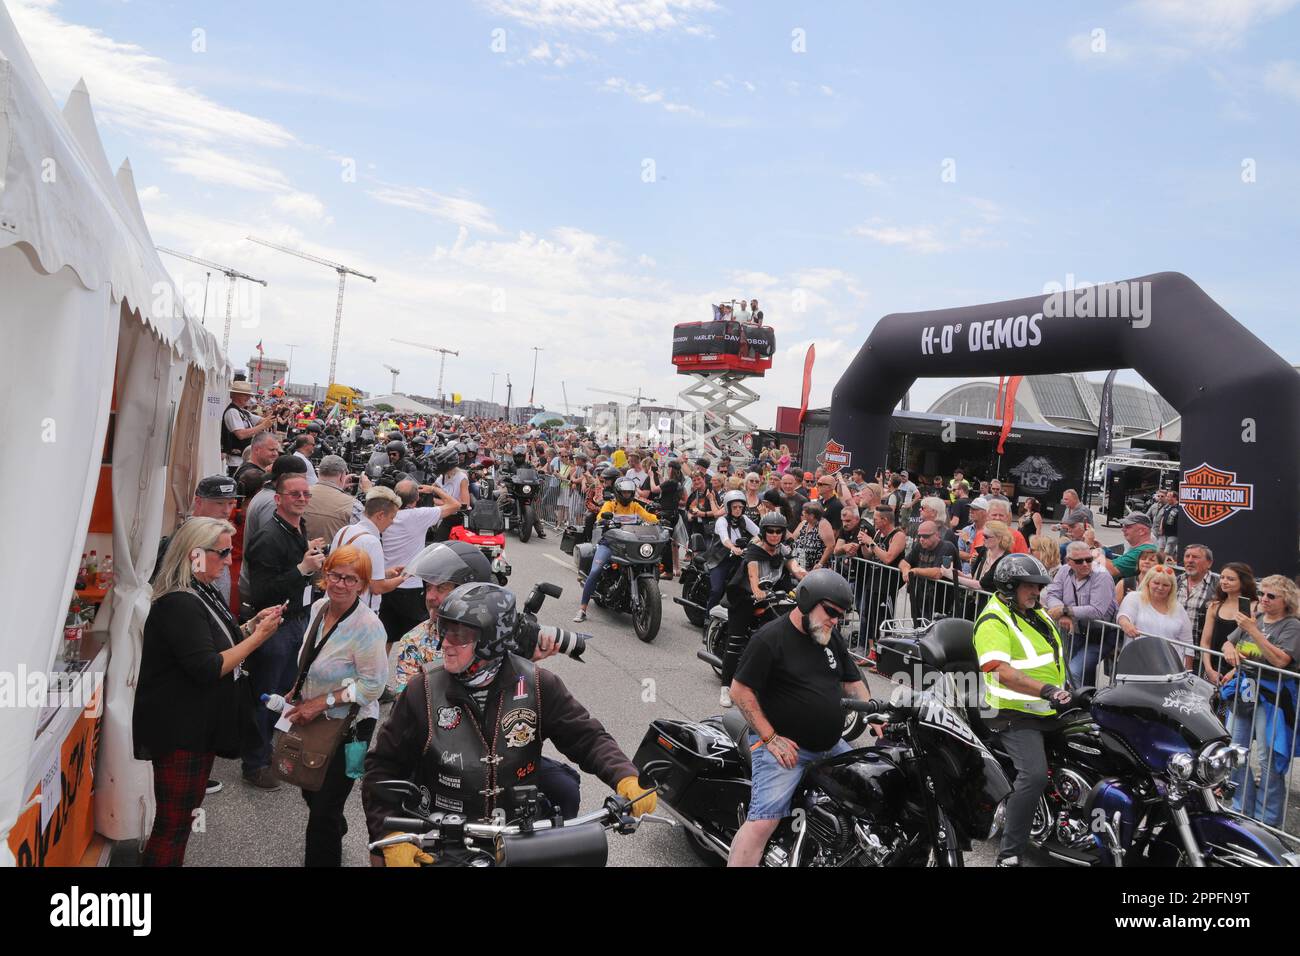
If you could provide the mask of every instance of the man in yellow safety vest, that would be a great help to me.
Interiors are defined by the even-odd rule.
[[[994,572],[995,593],[977,619],[973,639],[984,682],[984,703],[997,715],[987,722],[998,735],[1016,770],[1013,793],[1009,796],[997,866],[1018,866],[1027,844],[1035,810],[1049,779],[1043,734],[1053,728],[1055,711],[1068,705],[1073,697],[1067,689],[1061,637],[1053,621],[1039,605],[1040,590],[1051,581],[1047,570],[1033,555],[1010,553],[999,562]]]

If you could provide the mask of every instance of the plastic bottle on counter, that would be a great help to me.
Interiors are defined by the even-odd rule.
[[[81,559],[75,582],[75,590],[81,590],[86,588],[87,584],[87,554],[83,552]]]
[[[113,579],[113,562],[112,555],[110,554],[105,557],[102,568],[97,572],[96,583],[98,588],[106,590],[112,587]]]
[[[98,569],[98,561],[97,552],[92,549],[89,554],[86,566],[87,580],[87,586],[91,587],[95,586],[95,581]]]

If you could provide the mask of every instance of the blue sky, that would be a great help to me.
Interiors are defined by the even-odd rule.
[[[460,350],[447,364],[447,390],[487,398],[491,371],[510,372],[517,401],[526,400],[534,345],[543,346],[536,398],[560,408],[562,380],[574,405],[604,399],[586,387],[636,391],[669,401],[684,384],[668,361],[671,324],[706,317],[711,300],[758,296],[781,346],[756,419],[769,425],[775,404],[797,404],[803,349],[818,342],[813,401],[820,404],[880,315],[1032,295],[1049,282],[1120,279],[1168,269],[1184,272],[1289,361],[1300,362],[1291,292],[1300,204],[1300,2],[1291,0],[1140,0],[1128,3],[818,3],[810,7],[711,0],[465,0],[453,3],[168,3],[149,0],[4,0],[57,102],[85,76],[111,162],[130,156],[155,241],[260,275],[272,284],[236,318],[230,354],[241,365],[259,338],[275,356],[297,342],[294,380],[326,381],[336,282],[333,273],[242,241],[250,233],[346,262],[380,280],[348,284],[338,379],[378,392],[389,388],[384,362],[402,367],[400,390],[433,394],[438,357],[391,344],[394,336]],[[912,405],[923,408],[953,382],[918,382]],[[207,322],[218,334],[225,289],[215,282]],[[180,279],[202,283],[202,273],[176,267]]]

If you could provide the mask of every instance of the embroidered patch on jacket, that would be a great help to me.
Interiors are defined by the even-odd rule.
[[[462,715],[462,709],[458,706],[440,708],[438,712],[438,726],[443,729],[455,729],[461,723]]]
[[[501,729],[505,737],[507,747],[514,748],[524,747],[533,742],[537,734],[537,715],[535,711],[525,708],[518,708],[507,713],[501,721]]]

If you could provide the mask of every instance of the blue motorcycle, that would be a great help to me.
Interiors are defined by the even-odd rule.
[[[1084,688],[1076,691],[1074,706],[1055,717],[1053,728],[1045,737],[1050,779],[1032,824],[1031,841],[1059,862],[1081,866],[1300,866],[1300,857],[1260,824],[1230,810],[1231,774],[1248,760],[1245,748],[1230,743],[1230,735],[1212,708],[1212,685],[1185,670],[1180,653],[1158,637],[1128,641],[1116,661],[1113,685],[1099,690]],[[882,638],[877,667],[882,674],[934,684],[951,676],[966,684],[967,694],[979,685],[970,621],[942,619],[914,638]],[[995,734],[984,725],[977,706],[967,706],[970,723],[1012,777],[1015,770]]]

